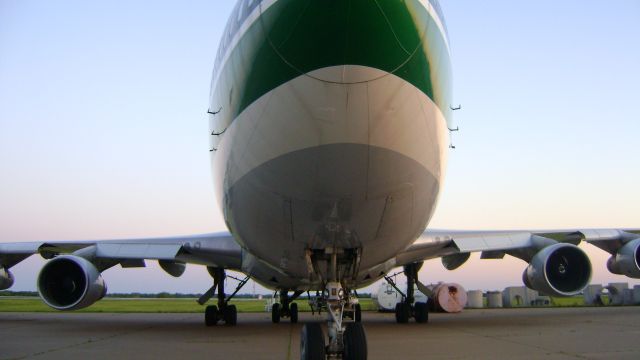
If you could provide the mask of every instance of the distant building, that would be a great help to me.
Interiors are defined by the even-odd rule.
[[[611,283],[605,288],[609,291],[610,301],[610,305],[625,305],[625,290],[628,289],[629,285],[628,283]]]
[[[550,306],[550,298],[547,296],[541,296],[537,291],[529,289],[523,286],[519,287],[506,287],[502,293],[503,305],[505,307],[518,307],[541,306]]]
[[[603,290],[603,286],[598,284],[591,284],[586,287],[583,293],[584,300],[584,304],[590,306],[599,305],[603,304],[602,296]]]

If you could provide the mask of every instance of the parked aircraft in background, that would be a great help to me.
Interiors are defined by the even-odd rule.
[[[211,158],[216,192],[229,232],[168,238],[99,241],[10,243],[0,244],[0,289],[8,288],[14,283],[10,268],[36,252],[48,260],[38,276],[38,290],[45,303],[58,310],[77,310],[100,300],[107,291],[100,272],[119,264],[124,268],[145,266],[145,260],[157,260],[167,273],[180,277],[187,263],[206,265],[215,283],[199,300],[203,305],[217,294],[217,304],[206,306],[205,321],[208,326],[221,322],[236,325],[237,313],[225,286],[226,269],[247,274],[236,291],[250,278],[280,293],[279,302],[271,307],[274,324],[286,316],[296,323],[298,307],[291,301],[307,290],[319,293],[319,305],[328,311],[327,337],[317,322],[303,325],[301,341],[302,359],[324,359],[326,355],[338,355],[346,359],[367,359],[366,337],[353,291],[381,279],[393,268],[402,267],[407,280],[406,297],[394,308],[398,323],[429,321],[427,303],[414,300],[414,286],[423,287],[417,275],[424,259],[441,258],[447,270],[461,266],[472,252],[482,252],[482,258],[502,258],[506,253],[529,263],[522,277],[528,287],[556,297],[579,294],[589,283],[592,264],[577,244],[585,240],[612,254],[607,268],[614,273],[640,279],[640,236],[638,232],[618,230],[519,231],[515,232],[425,231],[434,212],[445,173],[452,117],[450,48],[445,22],[437,0],[361,1],[240,0],[231,14],[215,62],[210,96]]]

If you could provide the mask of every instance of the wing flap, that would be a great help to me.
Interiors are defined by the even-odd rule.
[[[51,241],[41,242],[7,243],[0,244],[0,266],[10,268],[33,254],[40,254],[47,259],[60,254],[74,254],[83,257],[106,261],[115,264],[119,263],[124,267],[137,267],[144,266],[144,260],[159,260],[188,262],[211,266],[237,269],[241,267],[242,257],[242,251],[229,232],[172,237],[139,239],[103,240],[93,241]]]
[[[473,252],[499,250],[506,250],[526,247],[531,245],[531,233],[521,232],[523,233],[493,233],[479,234],[475,236],[465,236],[453,237],[453,241],[456,247],[462,252]]]
[[[182,247],[182,244],[137,244],[115,243],[98,243],[96,246],[96,251],[95,255],[97,258],[118,259],[143,259],[166,260],[174,260],[178,254]]]

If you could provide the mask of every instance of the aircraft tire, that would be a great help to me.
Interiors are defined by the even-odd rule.
[[[205,325],[208,327],[216,325],[218,318],[219,315],[217,306],[213,305],[210,305],[205,308]]]
[[[325,360],[326,355],[325,352],[325,341],[323,332],[319,323],[307,323],[302,327],[301,334],[301,345],[300,352],[302,360]]]
[[[407,304],[403,302],[396,304],[395,314],[397,323],[408,323],[410,315],[411,310],[408,304]]]
[[[272,311],[271,309],[272,315],[272,323],[279,323],[280,321],[280,304],[278,303],[274,303],[272,306]]]
[[[360,322],[361,322],[362,315],[361,310],[361,305],[359,304],[355,304],[354,309],[354,321],[359,323]]]
[[[415,319],[417,323],[427,323],[429,314],[428,313],[428,307],[426,303],[420,302],[416,302],[415,305]]]
[[[343,338],[344,347],[343,360],[367,360],[367,346],[366,335],[362,323],[349,323],[344,333]]]
[[[290,320],[292,324],[294,324],[298,322],[298,307],[297,303],[291,303],[290,306]]]
[[[228,305],[223,309],[224,320],[227,325],[233,326],[237,324],[237,309],[235,305]]]

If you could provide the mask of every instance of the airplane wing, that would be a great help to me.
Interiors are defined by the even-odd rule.
[[[240,269],[242,249],[234,240],[230,233],[226,232],[186,236],[155,238],[84,241],[54,241],[11,243],[0,243],[0,267],[8,269],[25,259],[34,254],[39,254],[46,259],[50,259],[58,255],[75,255],[113,266],[119,264],[125,267],[144,267],[144,260],[159,260],[162,265],[172,262],[179,263],[192,263],[230,269]]]
[[[14,284],[14,278],[9,269],[33,254],[39,254],[46,259],[50,259],[41,271],[38,281],[38,288],[44,301],[50,306],[59,310],[74,310],[88,306],[100,299],[106,294],[106,286],[99,273],[118,264],[125,268],[136,267],[145,267],[145,260],[157,260],[164,271],[175,277],[181,276],[184,272],[187,263],[201,264],[218,269],[240,270],[242,263],[242,249],[234,240],[230,233],[219,233],[161,238],[108,240],[96,241],[50,241],[0,244],[0,290],[8,289]],[[203,302],[212,296],[214,289],[207,291],[207,296],[199,300]]]
[[[449,270],[453,270],[464,264],[469,258],[471,253],[480,252],[482,259],[502,259],[506,254],[519,258],[529,263],[523,275],[523,280],[528,287],[551,295],[568,296],[577,294],[588,285],[591,275],[591,264],[587,256],[577,245],[584,241],[612,254],[607,264],[610,272],[634,278],[640,278],[640,230],[599,229],[595,230],[584,230],[507,231],[463,231],[427,230],[411,245],[396,257],[396,265],[403,266],[417,263],[434,258],[441,258],[443,265]]]

